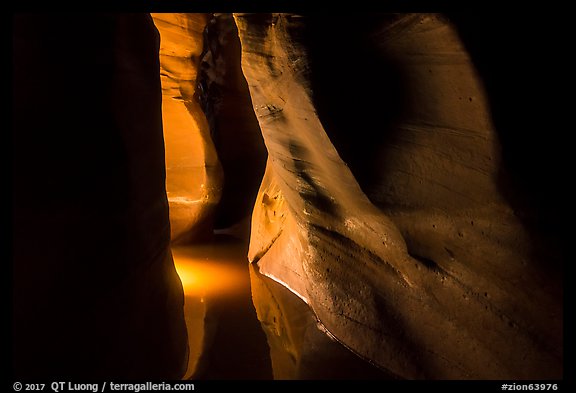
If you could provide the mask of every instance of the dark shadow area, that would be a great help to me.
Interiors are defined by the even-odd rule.
[[[380,178],[379,174],[383,169],[375,163],[382,146],[393,142],[396,130],[394,126],[402,117],[406,105],[403,70],[392,58],[378,49],[371,35],[386,21],[395,19],[395,15],[377,14],[356,14],[352,16],[343,14],[312,14],[306,16],[304,32],[301,37],[295,37],[307,48],[310,70],[309,78],[313,101],[321,123],[340,156],[349,167],[364,192],[369,195],[374,182]]]
[[[180,377],[186,356],[186,342],[180,283],[168,256],[170,236],[166,198],[158,51],[159,37],[150,17],[145,14],[87,14],[17,14],[13,16],[12,45],[12,116],[13,186],[12,223],[13,311],[12,315],[13,375],[15,379],[146,378],[171,379]]]
[[[569,196],[562,184],[568,177],[568,142],[561,137],[566,135],[566,115],[562,110],[562,98],[558,96],[558,87],[566,83],[560,69],[564,60],[548,23],[541,22],[545,17],[528,17],[506,13],[447,13],[447,17],[456,27],[485,87],[502,155],[497,184],[500,191],[528,230],[533,241],[533,259],[546,266],[552,276],[560,278],[567,240],[565,217]],[[310,14],[287,28],[293,39],[304,47],[308,56],[310,89],[315,107],[327,134],[343,160],[347,163],[362,189],[370,198],[381,193],[378,182],[387,170],[378,159],[384,148],[392,149],[399,137],[397,125],[406,122],[413,111],[410,95],[424,94],[408,82],[407,69],[398,62],[398,54],[388,52],[377,42],[376,34],[405,16],[401,14]],[[388,37],[379,33],[379,39]]]
[[[568,196],[564,183],[570,176],[566,128],[568,123],[563,103],[564,97],[559,96],[559,88],[565,84],[563,48],[559,48],[557,36],[546,15],[495,13],[452,13],[446,14],[457,28],[460,36],[475,65],[487,92],[491,114],[501,147],[502,159],[500,172],[497,179],[499,188],[532,235],[535,258],[561,274],[562,264],[567,252],[564,248],[567,243],[566,222],[565,218],[568,205]]]
[[[250,215],[255,202],[256,197],[265,169],[267,153],[252,103],[249,90],[241,68],[241,47],[236,26],[231,14],[218,14],[209,21],[204,32],[204,51],[198,77],[198,86],[200,102],[208,120],[211,134],[224,174],[222,194],[215,215],[215,229],[225,228]]]
[[[298,176],[301,182],[298,192],[300,196],[306,204],[312,206],[324,214],[337,218],[340,214],[337,207],[331,199],[326,190],[322,189],[316,182],[310,173],[310,167],[305,164],[306,158],[311,154],[306,147],[291,140],[288,147],[292,157],[297,158],[293,160],[295,174]]]

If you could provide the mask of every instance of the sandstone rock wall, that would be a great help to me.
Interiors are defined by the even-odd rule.
[[[253,213],[250,256],[264,274],[284,284],[309,304],[327,330],[351,350],[402,378],[559,378],[562,373],[562,292],[556,267],[547,270],[531,251],[531,237],[499,186],[501,147],[489,112],[489,98],[454,25],[440,14],[375,15],[362,17],[277,14],[235,14],[242,47],[242,65],[269,156],[265,175]]]
[[[169,250],[170,231],[165,184],[164,154],[162,133],[160,70],[158,58],[159,36],[150,17],[143,14],[16,14],[13,20],[13,82],[12,187],[13,231],[12,242],[13,324],[13,380],[29,378],[37,380],[102,379],[178,379],[185,371],[187,353],[186,330],[182,311],[183,293]]]
[[[186,368],[186,333],[182,311],[182,289],[169,252],[170,240],[184,242],[209,238],[214,225],[225,227],[245,216],[257,182],[261,181],[253,211],[249,256],[262,272],[293,291],[311,307],[326,333],[394,378],[541,379],[562,377],[563,342],[562,259],[557,227],[565,198],[549,175],[561,165],[548,136],[527,136],[533,118],[544,134],[548,121],[509,107],[517,91],[531,94],[514,74],[507,48],[524,48],[528,45],[509,40],[524,37],[503,22],[486,38],[486,21],[476,22],[459,15],[419,14],[234,14],[216,14],[90,15],[21,15],[14,18],[13,53],[13,192],[14,370],[17,377],[179,378]],[[298,358],[302,332],[288,332],[276,343]],[[288,375],[301,375],[290,357]],[[514,146],[522,138],[529,141],[527,151]],[[256,309],[266,315],[266,301]]]
[[[162,91],[162,109],[167,175],[166,186],[170,209],[171,237],[174,242],[196,241],[209,238],[212,232],[215,207],[218,203],[222,190],[222,169],[211,136],[208,122],[199,102],[202,92],[198,90],[198,73],[204,46],[203,33],[210,16],[206,14],[157,13],[152,16],[161,36],[160,56]]]

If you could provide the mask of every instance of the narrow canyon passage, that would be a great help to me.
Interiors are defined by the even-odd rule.
[[[564,226],[570,206],[564,179],[569,179],[567,145],[547,87],[558,70],[533,58],[541,32],[527,19],[491,14],[486,16],[434,13],[333,14],[253,13],[143,13],[135,14],[17,14],[12,19],[12,193],[12,362],[14,379],[161,380],[317,379],[556,380],[563,378],[564,267],[570,241]]]
[[[257,266],[247,262],[248,240],[220,233],[212,241],[190,245],[177,245],[172,248],[175,265],[183,284],[185,297],[184,312],[187,326],[190,352],[188,366],[184,379],[203,380],[223,379],[244,380],[277,379],[390,379],[389,375],[361,359],[328,336],[317,327],[316,318],[308,306],[287,289],[257,271]]]

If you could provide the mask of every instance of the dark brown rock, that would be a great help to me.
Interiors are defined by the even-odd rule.
[[[75,379],[79,378],[150,379],[173,379],[182,376],[186,366],[187,343],[182,308],[184,294],[169,251],[170,229],[166,196],[158,51],[160,37],[148,15],[64,14],[21,14],[14,17],[13,33],[13,284],[13,342],[14,378]]]
[[[267,154],[258,122],[254,113],[247,84],[243,74],[240,62],[241,50],[237,29],[231,14],[215,14],[208,23],[205,32],[205,49],[200,68],[199,83],[202,87],[201,101],[210,126],[210,132],[221,163],[224,174],[222,194],[215,213],[215,228],[226,228],[250,216],[262,177],[264,172]]]

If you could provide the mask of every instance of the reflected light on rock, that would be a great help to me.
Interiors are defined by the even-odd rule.
[[[224,317],[219,314],[222,310],[222,304],[234,304],[233,309],[242,308],[242,299],[250,300],[250,283],[247,270],[248,263],[245,258],[246,250],[240,242],[221,242],[176,246],[172,248],[173,260],[183,286],[185,296],[184,311],[188,333],[189,357],[187,370],[183,379],[193,378],[202,368],[201,364],[206,363],[206,359],[202,360],[203,355],[206,351],[210,352],[215,328],[215,320],[219,320]],[[235,323],[241,325],[240,321],[235,318]]]
[[[168,199],[172,242],[183,242],[210,238],[212,223],[213,210],[220,198],[222,183],[222,171],[210,133],[208,122],[198,102],[197,81],[197,74],[203,47],[203,32],[208,19],[207,14],[153,13],[152,17],[160,35],[160,74],[162,90],[162,115],[164,138],[166,169],[166,191]]]
[[[204,246],[190,246],[186,247],[176,247],[172,250],[176,269],[181,279],[184,289],[185,295],[196,297],[213,296],[229,294],[239,291],[242,287],[246,285],[242,266],[235,265],[220,255],[216,256],[211,256],[200,255]]]
[[[240,266],[233,264],[231,258],[226,258],[226,252],[222,253],[222,248],[209,245],[197,245],[176,247],[172,249],[174,263],[183,286],[185,297],[184,311],[188,333],[189,349],[189,357],[187,370],[183,379],[191,378],[197,370],[205,345],[207,309],[214,299],[224,296],[237,295],[247,283]]]

